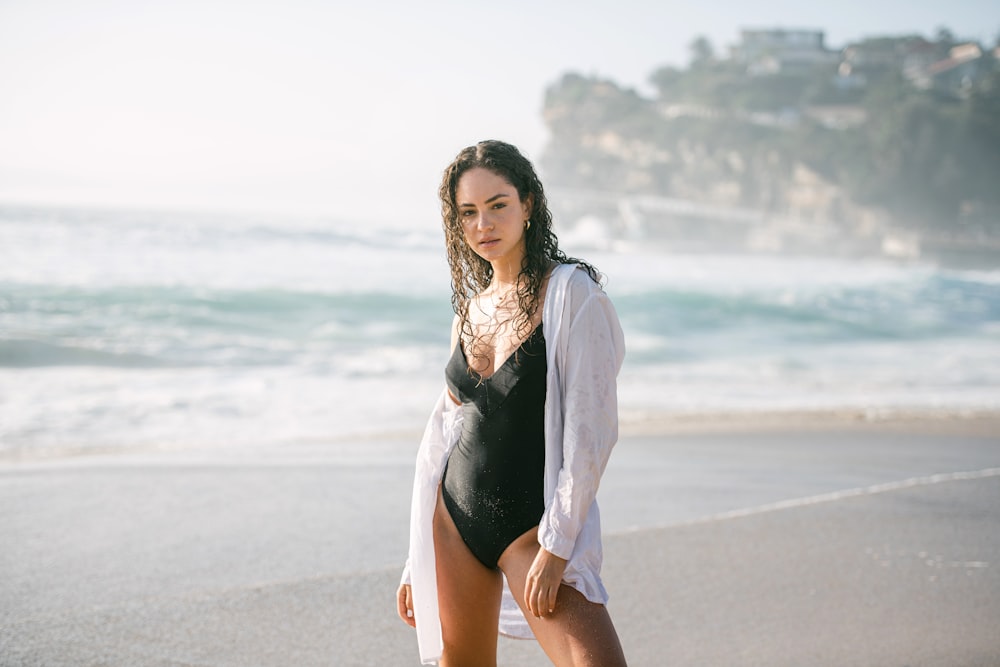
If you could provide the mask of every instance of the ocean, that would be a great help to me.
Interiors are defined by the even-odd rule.
[[[0,207],[0,456],[60,455],[64,453],[169,448],[234,448],[301,443],[333,448],[358,439],[417,436],[442,385],[451,318],[449,276],[439,227],[432,220],[408,229],[289,217]],[[620,411],[625,423],[656,417],[842,409],[877,414],[918,409],[957,413],[1000,409],[1000,268],[968,270],[943,267],[932,262],[758,255],[672,254],[641,246],[593,247],[578,238],[563,250],[593,262],[603,273],[625,330],[628,352],[619,383]]]

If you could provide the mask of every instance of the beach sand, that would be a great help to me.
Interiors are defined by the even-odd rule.
[[[918,418],[773,420],[753,427],[734,418],[730,428],[625,428],[600,493],[605,529],[605,580],[612,597],[609,606],[631,665],[1000,665],[1000,421],[988,414],[962,419]],[[416,637],[395,616],[394,595],[405,547],[413,442],[375,445],[371,459],[336,459],[319,447],[233,453],[178,452],[85,456],[0,463],[0,665],[417,665]],[[512,667],[549,664],[535,642],[501,639],[498,664]]]

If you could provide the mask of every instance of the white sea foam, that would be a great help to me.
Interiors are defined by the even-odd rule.
[[[79,447],[220,446],[339,438],[378,431],[418,431],[443,381],[450,322],[449,279],[439,230],[387,230],[316,221],[0,209],[0,451],[46,451]],[[871,408],[1000,409],[1000,270],[965,271],[883,261],[723,255],[663,255],[644,249],[576,252],[601,268],[626,332],[628,352],[620,383],[622,413]]]

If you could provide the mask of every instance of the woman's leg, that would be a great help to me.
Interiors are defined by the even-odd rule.
[[[443,502],[439,490],[433,525],[439,605],[444,648],[441,667],[485,667],[496,666],[498,625],[502,583],[501,572],[486,567],[474,556],[463,541]]]
[[[555,611],[538,619],[528,612],[524,598],[525,583],[529,569],[538,551],[536,527],[520,537],[506,549],[499,561],[500,568],[506,576],[510,589],[544,651],[557,667],[575,667],[590,666],[613,667],[626,665],[622,647],[605,605],[590,602],[580,592],[565,584],[561,584],[557,597]]]

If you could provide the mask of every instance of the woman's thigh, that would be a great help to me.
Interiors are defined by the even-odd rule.
[[[529,569],[538,551],[537,529],[532,529],[509,546],[500,559],[500,566],[506,577],[510,589],[544,651],[557,667],[598,666],[607,667],[624,666],[626,662],[618,636],[605,606],[588,601],[579,591],[565,584],[560,585],[554,612],[538,619],[528,612],[524,598],[525,583]]]
[[[475,558],[462,539],[443,502],[439,490],[433,525],[439,605],[444,647],[442,667],[456,667],[467,665],[478,667],[496,665],[497,639],[502,580],[500,572],[486,567]]]

